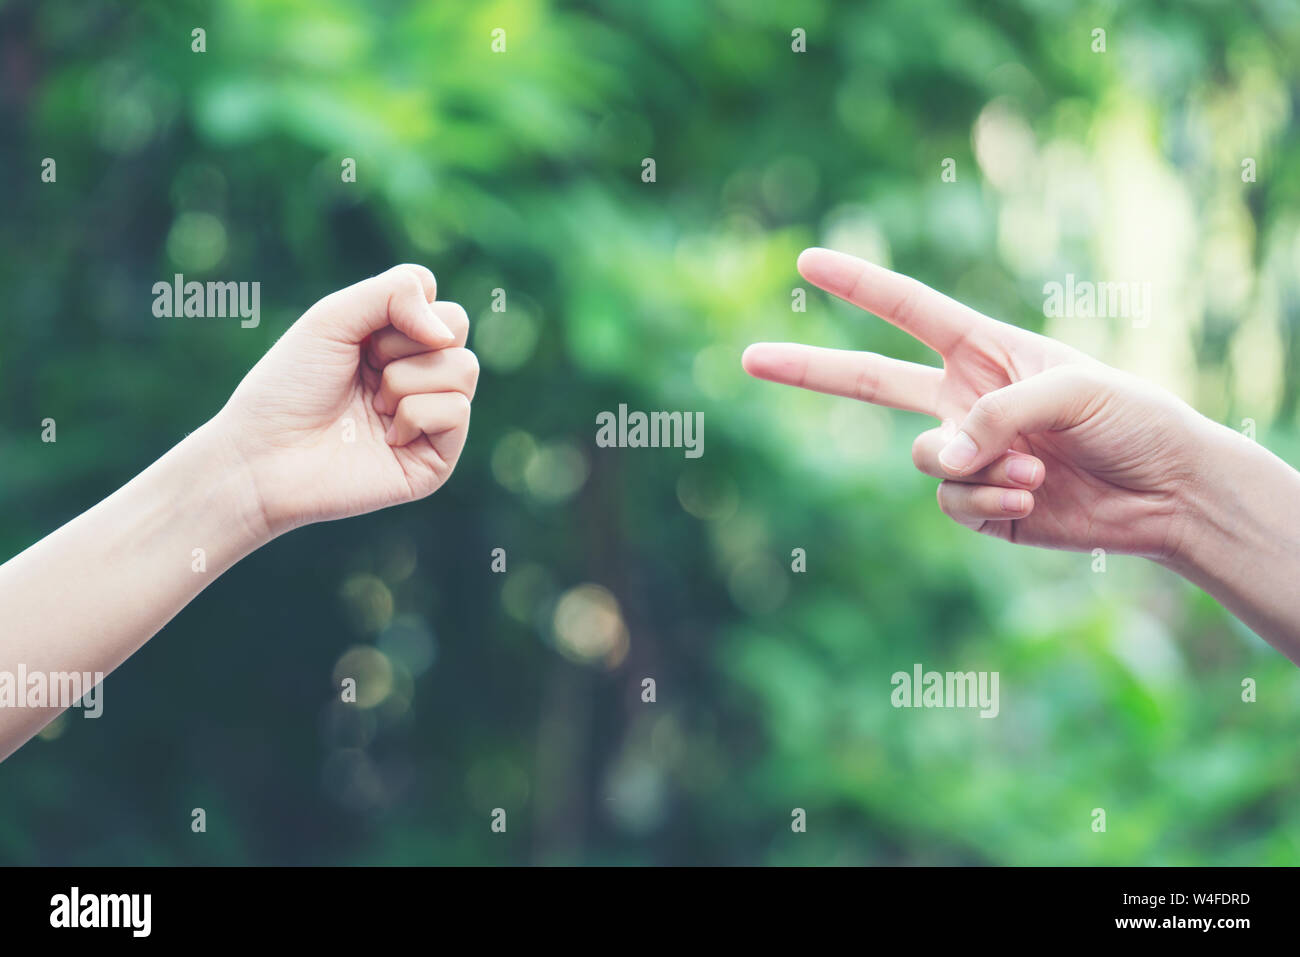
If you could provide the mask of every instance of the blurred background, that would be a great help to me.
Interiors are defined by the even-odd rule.
[[[289,534],[229,571],[107,682],[99,721],[69,712],[0,767],[0,862],[18,864],[858,864],[1286,864],[1300,859],[1300,672],[1189,586],[1140,559],[1019,550],[951,524],[910,462],[910,442],[929,420],[748,380],[738,358],[752,340],[794,340],[936,360],[892,327],[808,287],[806,313],[792,310],[796,253],[814,243],[873,257],[1004,320],[1051,334],[1174,390],[1203,411],[1300,464],[1300,136],[1300,6],[1290,0],[1183,4],[957,0],[397,3],[326,0],[46,3],[0,1],[0,291],[0,556],[11,556],[108,494],[217,411],[247,369],[315,299],[400,261],[425,262],[469,313],[483,370],[466,454],[448,488],[421,503]],[[927,669],[999,671],[1002,714],[892,708],[890,676],[919,662]],[[262,324],[154,318],[152,285],[173,277],[261,282]],[[704,457],[669,449],[597,449],[595,415],[619,406],[704,412]],[[1156,306],[1148,326],[1107,318],[1044,318],[1044,285],[1082,279],[1151,282]],[[360,678],[357,704],[338,701],[344,675]],[[57,420],[57,443],[40,441],[42,419]],[[807,811],[807,834],[791,833],[793,809]],[[506,549],[507,573],[491,572],[492,549]],[[1242,703],[1242,679],[1257,681],[1258,702]],[[507,833],[491,832],[493,808],[507,811]],[[57,160],[57,182],[41,182],[43,158]],[[191,832],[191,809],[202,807],[208,832]]]

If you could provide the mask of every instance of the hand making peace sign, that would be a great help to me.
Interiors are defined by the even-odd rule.
[[[937,497],[944,512],[965,526],[1018,543],[1076,550],[1097,548],[1166,560],[1177,547],[1181,531],[1179,501],[1196,472],[1186,435],[1207,421],[1173,395],[1096,361],[1057,341],[990,318],[910,278],[840,252],[814,248],[801,254],[797,268],[808,281],[888,321],[940,353],[943,368],[906,362],[875,354],[795,344],[756,343],[746,350],[742,364],[755,377],[932,416],[943,424],[920,434],[912,445],[916,468],[941,480]]]

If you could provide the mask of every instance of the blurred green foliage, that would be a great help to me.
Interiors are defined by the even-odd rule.
[[[1257,421],[1261,439],[1295,463],[1300,331],[1300,16],[1295,2],[1083,3],[1049,0],[474,2],[10,3],[0,3],[3,58],[0,381],[0,551],[11,556],[117,487],[217,410],[246,370],[317,297],[404,260],[429,264],[445,297],[465,304],[484,369],[466,455],[449,487],[417,505],[291,533],[227,573],[106,683],[103,719],[68,714],[0,767],[0,861],[12,863],[1295,863],[1300,847],[1298,672],[1191,588],[1139,560],[1030,552],[970,534],[942,517],[907,451],[923,420],[746,380],[738,356],[751,340],[790,339],[932,360],[887,325],[809,290],[807,313],[791,311],[797,251],[816,242],[874,256],[1000,318],[1052,333],[1171,386],[1221,422]],[[1044,281],[1122,273],[1139,252],[1139,274],[1170,294],[1149,329],[1103,319],[1049,327],[1041,306]],[[153,318],[151,285],[174,275],[262,282],[262,325]],[[1001,673],[1001,715],[892,709],[890,675],[913,666]],[[595,448],[595,415],[624,401],[633,409],[703,410],[706,454]],[[362,675],[362,707],[337,703],[339,671]],[[791,809],[807,809],[808,833],[791,833]],[[491,573],[489,553],[506,548],[508,573]],[[57,183],[40,182],[42,158],[57,159]],[[807,549],[807,573],[791,573],[791,549]],[[207,810],[208,833],[190,833],[194,807]],[[1244,677],[1258,681],[1258,703],[1241,703]],[[58,443],[39,441],[45,417],[57,420]],[[488,827],[496,807],[509,814],[505,836]],[[657,702],[641,702],[642,678],[656,678]],[[1257,182],[1241,182],[1244,157],[1258,161]],[[807,53],[791,51],[793,29],[806,30]]]

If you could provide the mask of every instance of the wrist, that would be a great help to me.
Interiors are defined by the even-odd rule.
[[[1300,664],[1300,623],[1294,602],[1295,556],[1300,554],[1300,518],[1294,506],[1300,499],[1300,473],[1264,447],[1224,426],[1208,423],[1209,428],[1195,450],[1193,479],[1187,483],[1181,507],[1181,528],[1175,550],[1161,563],[1208,592],[1236,617]]]
[[[247,554],[276,537],[280,532],[275,529],[264,505],[252,462],[240,447],[234,431],[222,416],[218,414],[186,438],[179,448],[191,462],[198,481],[203,487],[201,496],[207,507],[214,508],[227,524],[234,539],[231,546],[241,554]]]
[[[1188,472],[1179,492],[1177,527],[1170,552],[1161,564],[1202,586],[1239,573],[1248,556],[1259,556],[1269,551],[1280,537],[1287,537],[1279,511],[1295,500],[1299,475],[1285,463],[1255,441],[1222,424],[1203,419],[1190,446]]]
[[[1251,442],[1236,432],[1198,415],[1196,426],[1189,431],[1185,472],[1179,483],[1171,528],[1169,547],[1158,563],[1188,579],[1199,580],[1211,564],[1211,557],[1219,552],[1227,531],[1227,520],[1232,508],[1231,502],[1242,486],[1232,473],[1241,468]]]

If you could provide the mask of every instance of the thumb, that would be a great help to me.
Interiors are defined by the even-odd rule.
[[[955,477],[967,475],[987,466],[1009,449],[1019,436],[1068,428],[1085,419],[1089,399],[1096,395],[1097,382],[1081,368],[1067,365],[1057,367],[983,395],[976,401],[957,431],[939,453],[939,462],[944,471]]]
[[[436,298],[436,284],[433,274],[424,266],[403,264],[331,294],[313,308],[319,314],[318,324],[330,334],[351,343],[360,343],[369,335],[391,325],[410,338],[433,348],[440,348],[454,341],[455,335],[437,315],[429,304]]]

